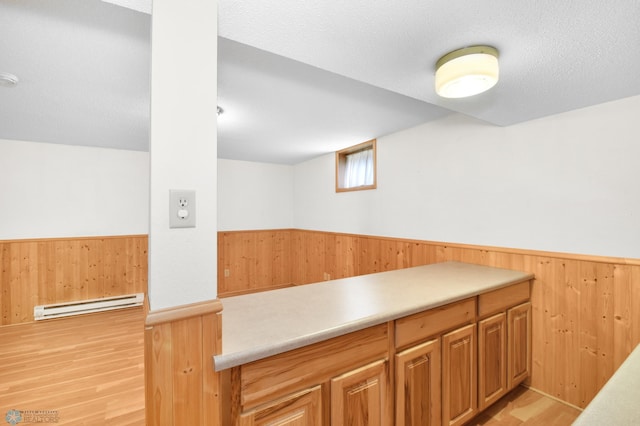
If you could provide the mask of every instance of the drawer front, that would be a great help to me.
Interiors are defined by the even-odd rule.
[[[396,340],[396,349],[411,344],[452,329],[464,324],[475,321],[476,309],[476,305],[475,298],[471,298],[461,301],[446,305],[396,320],[395,336]]]
[[[336,375],[373,361],[387,358],[390,344],[387,323],[379,325],[263,359],[241,366],[241,402],[243,411],[293,392],[325,382]]]
[[[515,284],[496,290],[478,296],[478,316],[483,317],[498,312],[506,310],[508,308],[529,300],[530,296],[530,281],[529,280],[516,284]]]

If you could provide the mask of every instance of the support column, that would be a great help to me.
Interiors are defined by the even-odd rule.
[[[145,331],[145,353],[146,425],[221,425],[220,400],[220,383],[219,374],[214,372],[212,355],[218,352],[221,347],[221,314],[222,306],[219,300],[154,311],[147,316]]]
[[[221,350],[220,316],[221,305],[217,298],[217,113],[217,0],[153,0],[151,50],[151,133],[150,152],[149,311],[146,322],[145,341],[146,425],[220,425],[218,377],[213,370],[213,355]],[[195,227],[170,228],[170,190],[184,190],[195,195],[195,208],[189,212],[195,215]]]

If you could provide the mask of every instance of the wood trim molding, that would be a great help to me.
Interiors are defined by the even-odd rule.
[[[270,233],[273,232],[295,231],[299,231],[301,229],[291,228],[274,228],[270,229],[248,230],[230,230],[218,231],[218,235],[223,234],[244,234],[250,232]]]
[[[20,239],[12,239],[0,240],[0,244],[5,243],[14,243],[18,242],[22,243],[31,242],[50,242],[72,240],[97,240],[116,239],[139,238],[146,238],[149,236],[146,234],[132,234],[128,235],[116,235],[94,236],[63,237],[38,238]]]
[[[205,301],[191,304],[149,311],[145,323],[146,326],[151,326],[169,322],[173,322],[190,318],[196,316],[200,316],[208,314],[215,314],[221,312],[223,308],[221,301],[218,298],[213,300]]]

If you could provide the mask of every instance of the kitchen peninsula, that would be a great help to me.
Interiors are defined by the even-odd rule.
[[[529,376],[531,367],[531,307],[529,302],[532,274],[516,271],[455,262],[446,262],[222,299],[223,351],[214,357],[214,368],[222,373],[225,424],[256,425],[278,420],[283,424],[308,424],[343,423],[348,418],[356,424],[389,424],[454,425],[466,422]]]

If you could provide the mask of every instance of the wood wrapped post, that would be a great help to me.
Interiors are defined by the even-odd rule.
[[[220,379],[213,367],[213,355],[221,352],[221,335],[222,305],[219,299],[148,312],[145,327],[145,382],[146,422],[147,426],[158,425],[187,425],[216,426],[221,424],[220,407]]]

